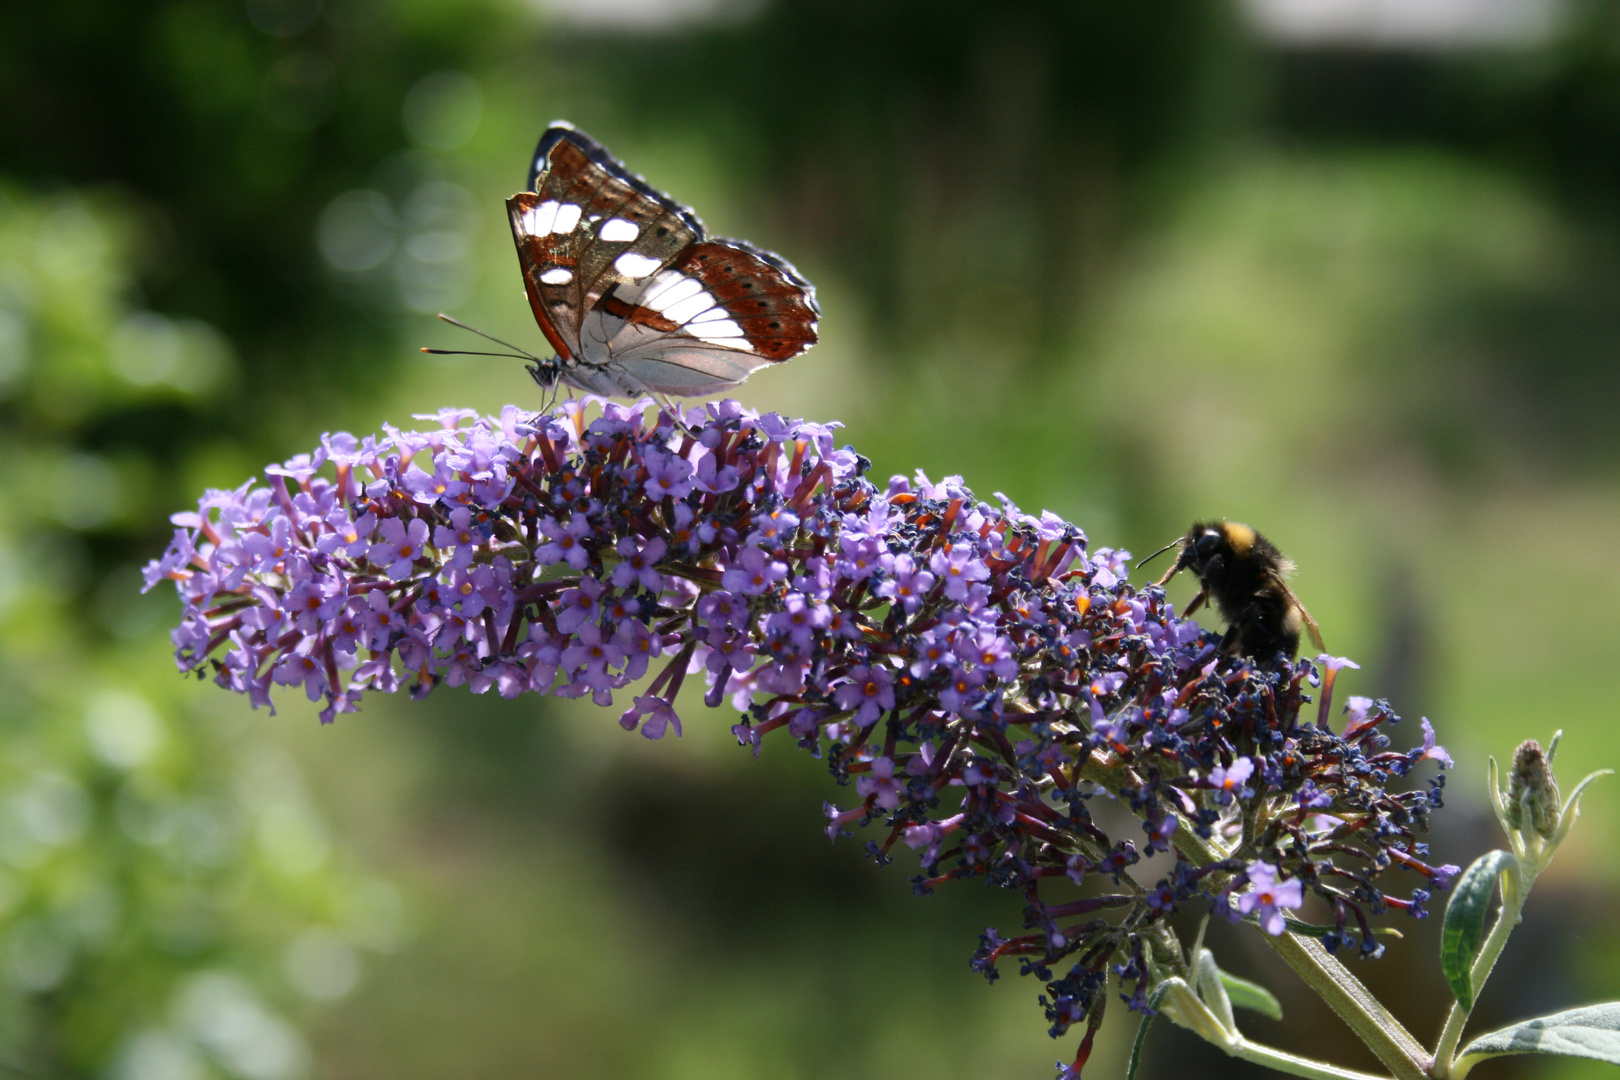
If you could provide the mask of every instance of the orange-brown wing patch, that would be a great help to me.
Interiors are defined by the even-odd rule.
[[[784,361],[800,354],[816,343],[819,312],[812,286],[780,257],[738,241],[718,240],[694,244],[685,251],[670,269],[698,280],[716,303],[741,328],[752,352],[769,361]]]
[[[672,333],[680,328],[678,324],[655,310],[635,304],[629,303],[610,293],[597,303],[596,308],[628,323],[645,325],[663,333]]]

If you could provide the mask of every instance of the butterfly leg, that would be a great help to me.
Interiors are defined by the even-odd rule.
[[[560,362],[555,359],[547,360],[536,359],[534,363],[527,365],[527,369],[534,381],[541,389],[544,395],[541,413],[550,412],[555,404],[558,391],[562,382]]]
[[[655,396],[661,405],[662,409],[670,415],[679,429],[688,433],[692,430],[686,422],[683,408],[666,393],[657,393]]]

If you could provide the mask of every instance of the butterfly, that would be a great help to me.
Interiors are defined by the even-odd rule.
[[[527,295],[539,327],[557,355],[529,366],[541,387],[552,390],[559,381],[590,393],[633,396],[648,392],[681,396],[707,394],[735,387],[757,368],[795,358],[816,343],[819,312],[812,285],[783,258],[742,241],[707,236],[703,224],[691,210],[645,183],[586,134],[559,120],[548,127],[538,142],[526,189],[506,201]]]

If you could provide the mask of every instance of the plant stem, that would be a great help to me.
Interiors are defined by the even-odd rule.
[[[1398,1080],[1425,1080],[1432,1061],[1426,1050],[1347,968],[1315,940],[1286,933],[1278,936],[1263,935],[1266,941],[1282,958],[1347,1024]]]
[[[1327,1065],[1253,1042],[1238,1035],[1226,1049],[1230,1055],[1266,1066],[1279,1071],[1316,1080],[1389,1080],[1379,1075]]]
[[[1383,1076],[1343,1068],[1296,1055],[1246,1039],[1234,1026],[1225,1025],[1210,1004],[1201,999],[1184,980],[1174,978],[1166,981],[1170,992],[1164,1002],[1163,1012],[1165,1016],[1219,1047],[1229,1055],[1270,1067],[1278,1071],[1315,1080],[1389,1080]]]

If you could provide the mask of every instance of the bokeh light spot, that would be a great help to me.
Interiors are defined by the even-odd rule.
[[[165,740],[164,726],[157,713],[145,699],[131,692],[120,690],[107,690],[96,694],[90,701],[86,712],[85,725],[92,749],[100,759],[117,768],[130,769],[146,764],[161,748]]]
[[[407,94],[403,108],[403,121],[408,134],[420,144],[438,150],[453,150],[467,141],[479,127],[482,111],[482,96],[477,84],[471,77],[456,71],[441,71],[424,76],[415,83]]]

